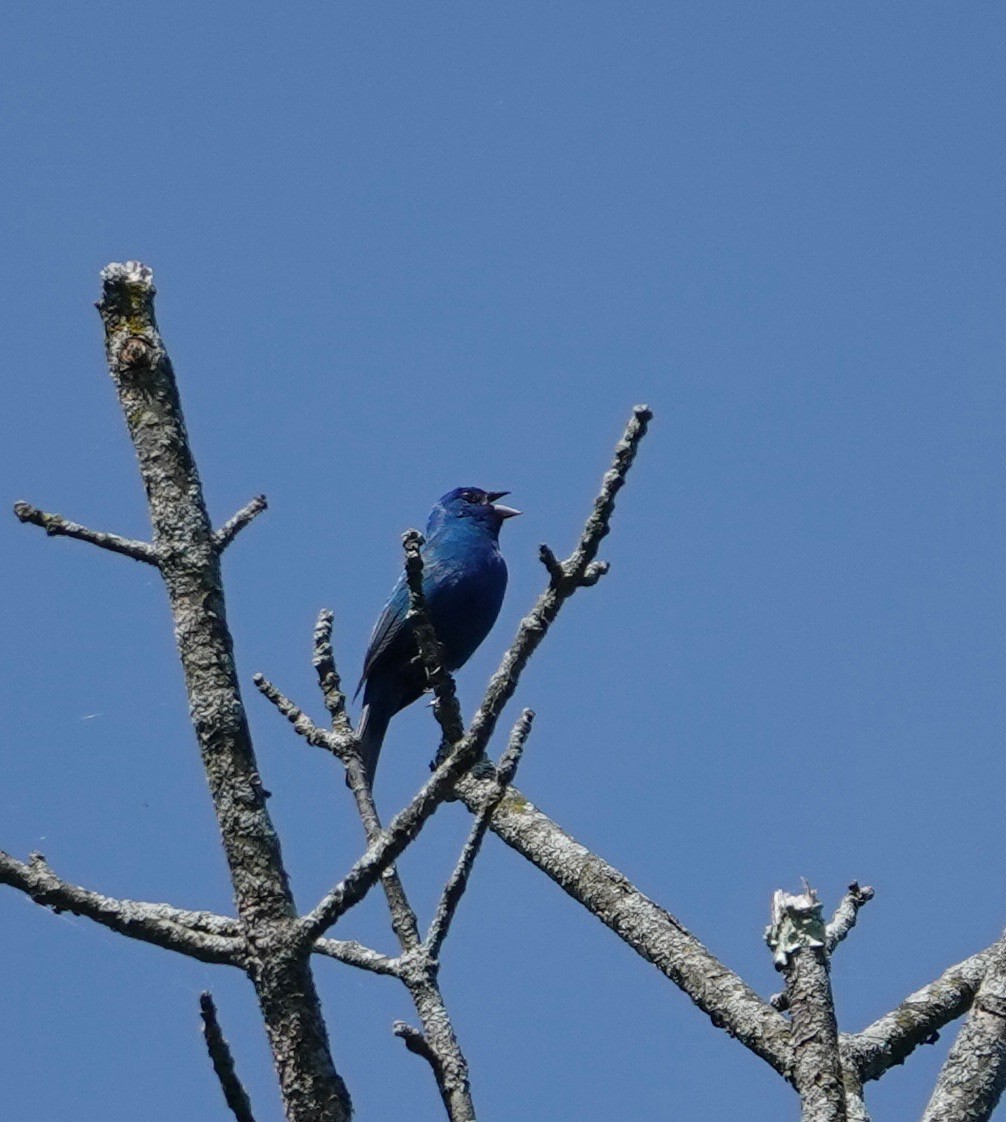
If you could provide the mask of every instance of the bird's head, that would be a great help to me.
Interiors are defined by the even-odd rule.
[[[431,514],[427,527],[426,536],[430,536],[444,525],[457,520],[471,520],[473,524],[484,527],[496,537],[502,524],[506,519],[519,515],[520,511],[504,505],[495,505],[499,499],[509,494],[509,491],[487,491],[474,487],[457,487],[443,496]]]

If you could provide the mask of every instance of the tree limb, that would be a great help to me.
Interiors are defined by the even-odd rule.
[[[347,1122],[351,1112],[349,1095],[332,1062],[326,1029],[309,964],[309,948],[298,938],[300,926],[259,775],[235,667],[220,570],[220,553],[212,530],[186,429],[174,374],[154,317],[152,271],[137,262],[110,265],[102,272],[103,294],[98,307],[105,329],[108,365],[137,456],[148,500],[159,566],[169,596],[190,709],[226,854],[239,915],[250,948],[246,969],[255,987],[272,1051],[289,1122]]]
[[[68,520],[58,514],[44,512],[24,501],[14,503],[14,513],[22,523],[35,525],[42,528],[51,536],[65,536],[90,543],[99,547],[154,566],[159,565],[155,548],[150,543],[125,538],[115,534],[93,530]]]
[[[973,1001],[969,1015],[948,1055],[921,1122],[986,1122],[996,1107],[1006,1084],[1006,941],[1000,939],[991,956],[984,976]]]
[[[509,788],[491,820],[490,830],[544,873],[688,995],[693,1002],[708,1015],[715,1026],[724,1030],[791,1080],[793,1053],[788,1022],[710,952],[675,918],[643,894],[622,873],[585,848],[534,805],[518,789]],[[493,781],[468,774],[457,785],[457,793],[469,810],[476,814],[493,790]]]
[[[637,405],[615,450],[612,464],[602,479],[601,486],[576,547],[570,557],[560,563],[547,545],[542,547],[541,555],[550,575],[550,585],[538,598],[530,613],[521,621],[515,638],[489,683],[484,698],[466,734],[466,741],[471,742],[476,758],[483,753],[504,707],[515,691],[522,672],[564,603],[578,588],[594,584],[608,567],[594,561],[600,543],[609,531],[617,493],[622,487],[653,414],[646,405]]]
[[[203,962],[243,967],[245,963],[245,942],[236,923],[207,913],[184,912],[165,904],[152,904],[108,897],[62,880],[52,871],[41,854],[32,854],[26,864],[0,850],[0,882],[22,891],[39,904],[59,912],[66,911],[89,919],[123,935],[189,956]],[[221,920],[221,926],[233,924],[233,931],[207,930],[212,920]]]
[[[992,946],[949,968],[937,979],[911,994],[896,1008],[860,1032],[843,1037],[843,1056],[846,1063],[854,1064],[863,1082],[878,1079],[893,1066],[902,1064],[917,1046],[936,1041],[940,1029],[967,1012],[993,957],[1004,944],[1004,939]]]

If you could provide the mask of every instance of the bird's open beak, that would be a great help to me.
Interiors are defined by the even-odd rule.
[[[520,515],[522,512],[511,507],[500,505],[493,508],[505,519]],[[489,503],[495,504],[497,500],[511,493],[508,491],[500,491],[496,492],[487,492],[487,499]]]

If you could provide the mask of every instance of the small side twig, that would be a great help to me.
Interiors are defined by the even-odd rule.
[[[325,609],[319,613],[313,636],[313,665],[316,671],[324,702],[331,718],[333,731],[349,735],[352,731],[346,709],[346,698],[341,689],[341,682],[335,662],[331,638],[334,618],[334,614],[331,610]]]
[[[437,1058],[422,1032],[404,1021],[398,1020],[392,1024],[393,1034],[403,1040],[408,1051],[425,1059],[434,1069],[435,1075],[439,1067]]]
[[[123,555],[154,566],[158,566],[158,558],[154,546],[146,542],[125,538],[115,534],[93,530],[64,518],[58,514],[45,512],[24,501],[14,503],[14,513],[22,523],[35,525],[44,529],[49,536],[64,536],[89,543],[109,551]]]
[[[317,940],[312,948],[313,952],[373,973],[401,978],[403,973],[399,960],[385,955],[355,941],[323,938]]]
[[[213,543],[218,553],[224,551],[244,528],[248,526],[260,513],[267,509],[267,500],[265,495],[260,494],[256,496],[215,531],[212,536]]]
[[[255,686],[293,726],[296,732],[314,746],[324,748],[337,754],[334,738],[314,723],[301,709],[260,673],[255,673],[252,679]]]
[[[209,1055],[227,1104],[237,1122],[255,1122],[249,1098],[236,1072],[230,1047],[223,1035],[218,1021],[215,1004],[210,993],[205,990],[200,996],[200,1009],[204,1035]]]
[[[825,951],[830,955],[839,943],[844,940],[856,923],[859,909],[874,898],[875,892],[871,886],[861,886],[854,880],[848,888],[826,929]]]
[[[474,863],[485,837],[494,813],[515,776],[534,717],[533,710],[524,709],[513,729],[497,769],[492,788],[477,815],[454,870],[445,887],[425,940],[426,949],[434,959],[438,958],[465,889]]]

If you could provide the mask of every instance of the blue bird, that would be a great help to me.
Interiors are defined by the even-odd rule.
[[[445,667],[452,672],[460,668],[484,640],[498,617],[507,582],[507,569],[497,541],[502,522],[522,512],[494,503],[509,493],[461,486],[444,495],[429,515],[421,554],[423,559],[423,590],[429,617],[443,650]],[[361,757],[371,785],[390,718],[420,697],[427,687],[426,673],[419,659],[412,630],[405,621],[410,599],[404,573],[397,583],[371,635],[357,694],[364,688],[364,705],[359,731]]]

